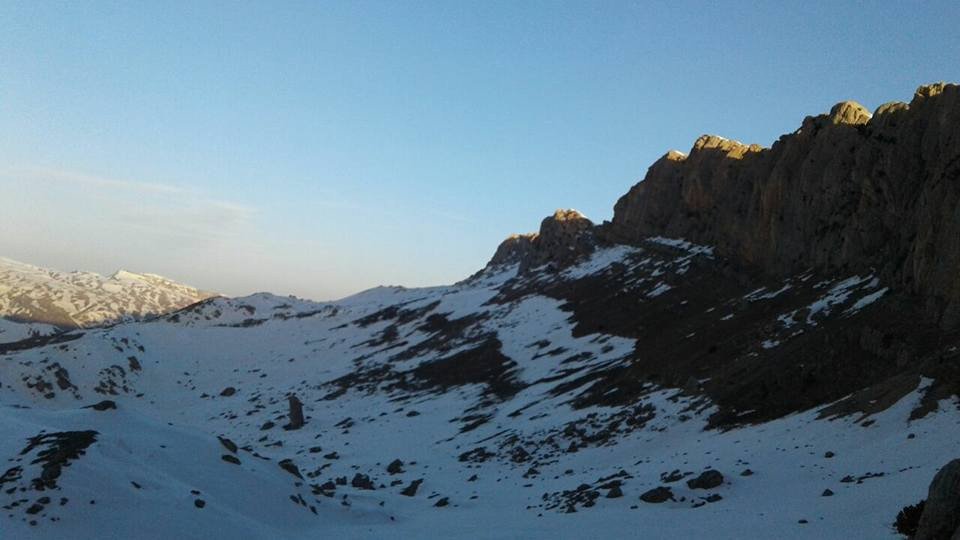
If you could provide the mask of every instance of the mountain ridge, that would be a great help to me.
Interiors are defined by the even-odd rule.
[[[16,322],[48,325],[62,329],[83,328],[160,315],[217,295],[188,286],[159,275],[119,270],[109,276],[83,271],[62,272],[0,257],[0,317]]]

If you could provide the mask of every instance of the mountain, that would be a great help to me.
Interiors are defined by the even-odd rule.
[[[158,275],[133,273],[121,270],[109,277],[89,272],[61,272],[42,268],[0,257],[0,317],[8,319],[2,328],[11,326],[9,321],[29,323],[61,328],[80,328],[145,318],[170,312],[210,297],[214,294],[183,285]]]
[[[240,298],[210,298],[163,316],[0,346],[0,455],[9,459],[0,480],[0,530],[13,538],[309,538],[323,536],[358,538],[458,537],[481,538],[889,538],[919,519],[921,538],[938,538],[930,530],[956,530],[951,516],[953,468],[938,469],[958,455],[960,333],[950,318],[951,281],[928,260],[951,266],[954,244],[943,232],[957,212],[939,201],[958,188],[950,163],[956,163],[956,86],[922,87],[910,105],[898,108],[896,139],[876,140],[877,126],[891,122],[880,109],[872,116],[848,104],[813,119],[766,151],[713,137],[700,138],[689,155],[670,153],[617,203],[613,220],[598,225],[572,209],[545,218],[538,232],[506,238],[485,268],[455,285],[426,288],[380,287],[328,304],[263,294]],[[899,218],[885,245],[859,245],[890,212]],[[901,185],[880,181],[913,154],[939,148],[903,170]],[[909,509],[927,497],[927,509]]]

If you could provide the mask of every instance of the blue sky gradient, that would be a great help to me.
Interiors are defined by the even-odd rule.
[[[909,100],[919,83],[960,80],[960,3],[954,2],[362,2],[2,2],[0,14],[0,255],[46,266],[110,272],[120,267],[163,274],[202,287],[236,295],[262,290],[326,300],[380,284],[426,285],[456,281],[481,268],[507,233],[536,230],[541,218],[559,207],[574,207],[598,222],[611,217],[613,203],[669,148],[686,151],[699,134],[712,133],[764,145],[797,128],[805,115],[826,111],[837,101],[853,99],[872,109],[886,101]]]

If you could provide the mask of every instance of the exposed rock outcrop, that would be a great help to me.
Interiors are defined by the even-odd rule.
[[[520,263],[521,272],[548,264],[561,268],[569,265],[583,256],[593,252],[596,243],[594,223],[579,212],[571,209],[565,210],[559,209],[551,216],[547,217],[541,223],[539,232],[520,235],[512,235],[500,244],[489,265]]]
[[[800,129],[782,137],[769,149],[712,136],[699,137],[689,155],[670,151],[651,166],[645,178],[617,202],[613,221],[604,227],[604,236],[614,241],[636,242],[648,236],[663,235],[715,246],[723,256],[771,275],[790,275],[812,267],[823,271],[877,272],[884,282],[924,298],[927,312],[948,329],[960,325],[960,145],[960,86],[941,83],[919,87],[910,104],[891,103],[880,106],[872,116],[861,105],[848,101],[835,105],[828,114],[805,118]]]
[[[929,488],[928,494],[916,533],[913,537],[914,540],[946,540],[954,538],[960,538],[960,459],[955,459],[944,466],[935,476]]]
[[[287,430],[297,430],[304,426],[303,404],[296,395],[288,395],[289,412],[288,415],[290,422],[283,428]]]

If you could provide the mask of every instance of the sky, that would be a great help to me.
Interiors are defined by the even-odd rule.
[[[0,256],[63,270],[152,272],[232,296],[264,291],[331,300],[377,285],[423,286],[456,282],[481,268],[507,234],[537,230],[540,220],[558,208],[576,208],[597,222],[611,218],[614,201],[643,177],[649,165],[669,149],[687,150],[705,132],[765,146],[840,100],[853,99],[872,109],[887,101],[909,101],[918,84],[960,80],[960,1],[824,2],[408,1],[284,2],[14,2],[0,0]]]

